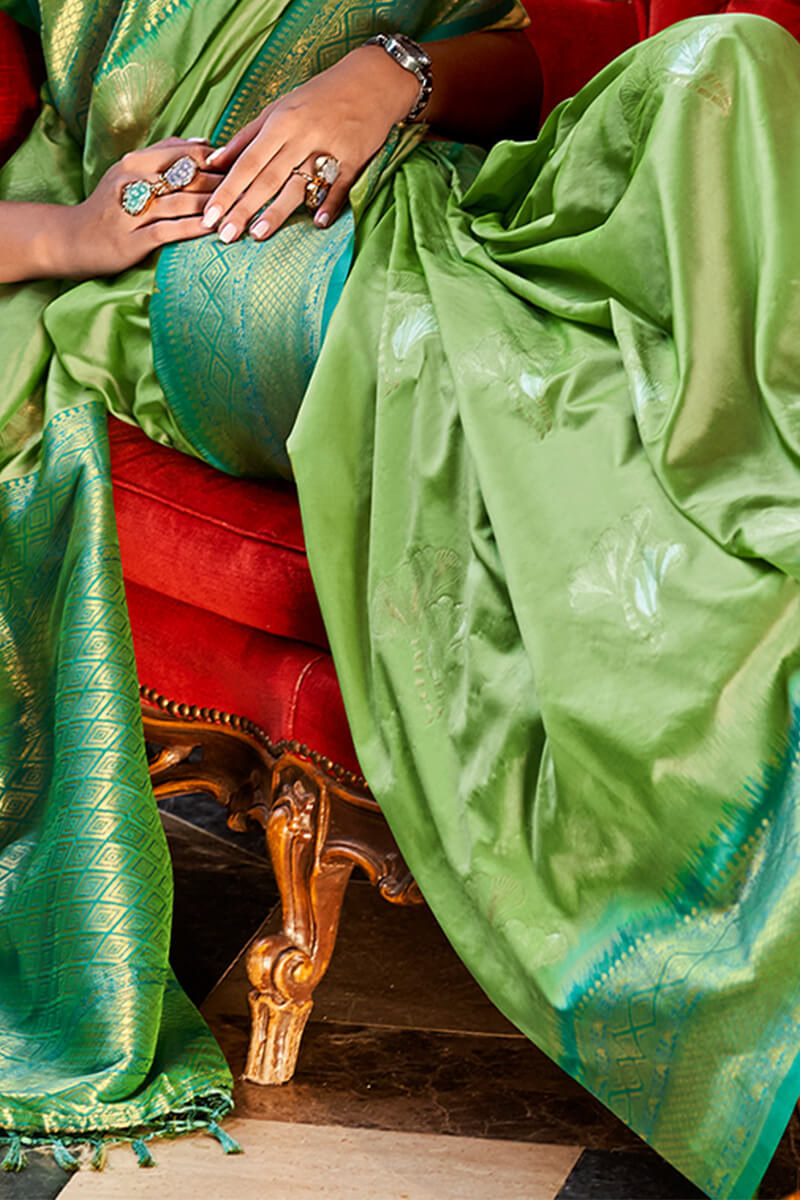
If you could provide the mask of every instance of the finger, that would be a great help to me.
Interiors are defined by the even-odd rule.
[[[261,173],[243,193],[227,214],[219,220],[219,237],[227,243],[237,239],[248,227],[255,216],[266,204],[270,205],[270,215],[265,218],[273,233],[303,199],[307,182],[304,177],[293,173],[297,150],[293,146],[292,150],[285,148]],[[312,154],[299,169],[308,175],[312,174],[309,165],[315,160]],[[271,212],[277,199],[290,182],[290,187],[275,213]]]
[[[191,157],[199,169],[205,168],[206,151],[204,146],[194,143],[189,143],[180,139],[168,139],[164,142],[126,153],[120,161],[124,170],[130,173],[132,179],[148,175],[153,176],[160,174],[180,158],[185,156]]]
[[[191,141],[193,139],[185,139],[176,135],[173,135],[132,151],[130,153],[136,154],[154,150],[160,150],[182,145],[187,141]]]
[[[315,223],[320,227],[325,228],[334,221],[347,201],[350,189],[355,179],[354,172],[345,170],[340,163],[340,172],[336,180],[331,186],[327,197],[314,216]]]
[[[187,190],[172,192],[156,198],[145,212],[143,224],[152,224],[164,219],[172,219],[202,214],[205,202],[205,196],[201,193],[192,193]]]
[[[193,192],[202,193],[206,197],[218,187],[224,178],[222,174],[214,171],[204,170],[200,170],[197,174],[190,184],[189,184],[182,190],[186,192]]]
[[[303,204],[305,196],[306,180],[297,175],[292,174],[266,211],[257,216],[250,227],[250,234],[257,240],[262,240],[274,234],[285,222],[287,218]]]
[[[142,256],[161,246],[180,241],[189,240],[207,235],[208,231],[203,225],[201,216],[188,216],[182,218],[161,220],[139,228],[132,235],[138,244],[137,249],[141,249]]]
[[[206,159],[207,164],[217,170],[227,170],[241,153],[259,133],[265,122],[273,105],[269,103],[257,118],[247,124],[227,143],[212,151]]]
[[[308,155],[309,150],[295,143],[290,151],[280,137],[280,131],[274,131],[278,136],[261,134],[239,156],[220,186],[209,200],[206,207],[206,222],[209,227],[232,225],[225,240],[231,240],[243,232],[252,216],[276,195],[286,181],[294,165]]]

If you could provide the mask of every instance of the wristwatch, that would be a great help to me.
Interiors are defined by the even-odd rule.
[[[430,57],[420,45],[402,33],[387,34],[379,33],[367,40],[366,45],[375,44],[380,46],[402,67],[415,75],[420,85],[420,90],[417,99],[405,119],[404,123],[412,122],[418,118],[426,107],[433,90],[433,82]]]

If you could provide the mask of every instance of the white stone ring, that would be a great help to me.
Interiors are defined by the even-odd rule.
[[[340,163],[334,156],[326,154],[317,157],[314,162],[312,175],[298,168],[293,168],[292,174],[297,175],[306,180],[305,197],[305,205],[309,212],[314,213],[319,209],[326,199],[332,185],[336,180],[340,172]]]
[[[198,172],[198,168],[193,158],[187,155],[179,158],[157,177],[155,183],[145,180],[136,180],[125,185],[121,191],[120,202],[122,209],[131,216],[137,216],[144,212],[156,197],[168,193],[185,188],[194,180]]]

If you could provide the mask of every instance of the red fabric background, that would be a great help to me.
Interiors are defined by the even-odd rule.
[[[615,57],[640,38],[639,18],[635,6],[630,0],[522,0],[532,21],[526,31],[540,61],[543,85],[542,118],[560,101],[578,91],[590,78]]]
[[[796,37],[800,39],[800,0],[728,0],[724,3],[710,3],[706,0],[650,0],[647,24],[647,34],[653,34],[678,21],[706,13],[742,12],[756,14],[771,18],[783,26]]]
[[[33,38],[19,27],[6,13],[0,13],[0,162],[5,160],[25,135],[38,109],[38,81],[40,77],[40,62]]]

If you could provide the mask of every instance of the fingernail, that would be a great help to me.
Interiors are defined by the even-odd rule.
[[[253,237],[258,238],[264,238],[268,233],[270,228],[269,223],[262,219],[258,221],[251,227],[250,232]]]
[[[225,243],[231,243],[236,237],[238,232],[237,228],[234,224],[229,222],[223,226],[219,233],[220,240]]]
[[[208,155],[206,160],[207,164],[210,164],[218,158],[222,153],[225,147],[220,147],[215,150]]]
[[[207,228],[212,228],[217,222],[222,214],[222,209],[218,206],[215,205],[206,211],[203,217],[203,225]]]
[[[320,212],[315,218],[316,224],[321,227],[327,227],[330,221],[330,214],[326,212]]]
[[[186,139],[188,142],[199,143],[203,143],[207,141],[206,137],[200,136],[193,136]]]

